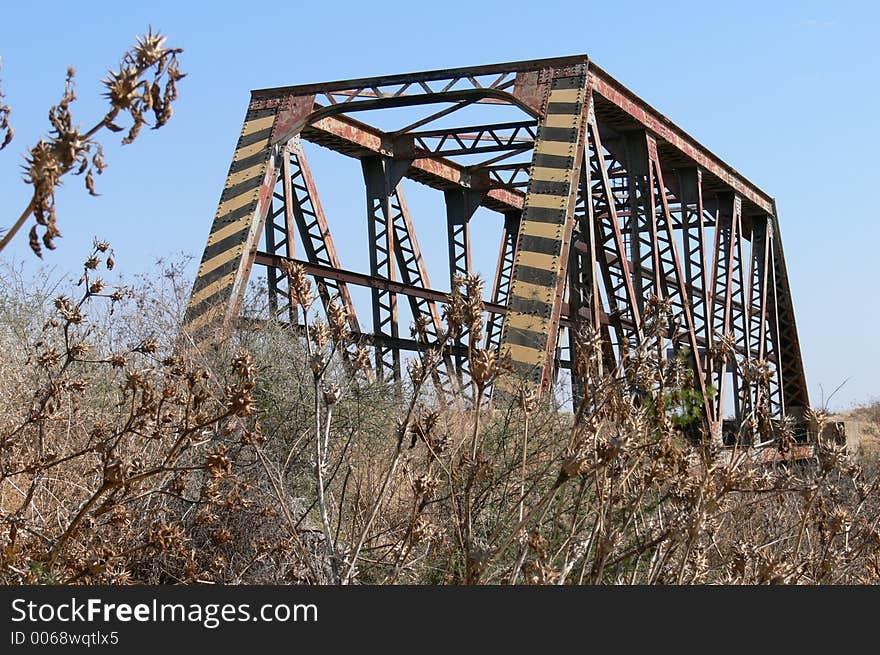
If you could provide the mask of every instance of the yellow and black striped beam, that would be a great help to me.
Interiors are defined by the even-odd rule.
[[[584,136],[590,100],[587,85],[587,71],[585,65],[559,73],[552,79],[544,117],[540,123],[534,150],[529,183],[518,238],[511,289],[502,331],[501,351],[510,355],[515,375],[500,381],[499,389],[514,390],[518,378],[543,391],[549,386],[553,366],[580,173],[583,158]]]
[[[275,169],[271,139],[278,111],[274,108],[248,110],[235,151],[218,208],[208,238],[185,317],[185,327],[198,345],[206,343],[237,314],[253,260],[251,253],[256,251],[274,183]]]

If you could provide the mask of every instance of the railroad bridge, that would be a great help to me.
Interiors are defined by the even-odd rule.
[[[324,307],[336,297],[349,311],[352,331],[367,338],[375,353],[375,374],[381,381],[400,378],[402,351],[425,349],[442,330],[440,316],[453,276],[472,273],[471,219],[480,207],[496,212],[500,246],[493,278],[488,281],[486,345],[510,353],[516,374],[545,391],[561,371],[570,370],[575,324],[585,323],[602,330],[605,366],[614,367],[626,345],[643,337],[646,298],[654,294],[671,302],[682,330],[669,345],[687,347],[710,425],[719,427],[725,414],[740,420],[761,391],[741,371],[743,361],[764,360],[770,368],[769,401],[772,415],[802,418],[808,398],[775,201],[583,55],[257,90],[253,91],[192,293],[185,321],[197,340],[213,339],[236,320],[254,263],[266,268],[271,310],[282,320],[298,321],[281,264],[294,259],[314,278]],[[369,272],[350,271],[341,262],[302,143],[311,142],[360,161],[365,187],[347,191],[366,195]],[[401,184],[406,178],[435,189],[439,210],[444,217],[449,268],[436,288],[431,282]],[[442,396],[467,374],[462,338],[443,360],[435,382]],[[398,325],[398,299],[427,327],[418,338],[404,338]],[[722,334],[732,336],[736,361],[721,367],[709,353]],[[355,311],[350,290],[355,285],[370,289],[369,329]],[[367,123],[372,117],[404,108],[407,120],[389,130]]]

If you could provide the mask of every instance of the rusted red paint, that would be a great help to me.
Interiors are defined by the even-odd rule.
[[[373,128],[360,124],[347,117],[336,116],[321,119],[309,125],[309,130],[317,130],[325,134],[342,139],[371,153],[392,157],[396,154],[391,139]],[[474,175],[459,165],[442,158],[414,159],[407,176],[413,177],[418,175],[418,180],[427,183],[436,188],[445,188],[451,185],[469,188],[480,185]],[[524,196],[520,191],[494,188],[488,191],[487,197],[498,205],[509,210],[517,210],[522,208]]]
[[[542,78],[541,71],[537,70],[525,71],[517,73],[514,89],[514,95],[524,103],[534,108],[537,112],[542,113],[547,96],[549,92],[549,80]]]
[[[706,171],[719,178],[722,182],[769,214],[774,212],[773,200],[732,168],[699,144],[691,137],[665,117],[599,68],[591,63],[591,75],[594,85],[594,91],[617,106],[658,137],[675,148]]]
[[[307,117],[313,111],[315,98],[313,94],[301,96],[289,95],[282,100],[278,110],[278,114],[275,121],[271,139],[272,144],[282,141],[286,141],[299,132],[304,124]]]

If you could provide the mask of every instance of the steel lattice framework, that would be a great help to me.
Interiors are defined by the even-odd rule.
[[[400,182],[406,177],[443,192],[447,228],[449,277],[471,273],[470,219],[480,206],[501,214],[501,245],[487,306],[487,345],[510,353],[516,373],[545,391],[559,370],[570,368],[574,324],[586,323],[602,331],[605,365],[614,367],[626,346],[643,337],[645,302],[652,294],[670,300],[680,319],[681,333],[670,337],[670,348],[687,346],[710,426],[720,425],[728,392],[738,420],[763,393],[734,365],[720,368],[709,354],[722,334],[731,336],[738,361],[765,360],[773,373],[768,390],[772,414],[801,420],[808,396],[774,200],[583,56],[575,56],[253,91],[185,318],[196,340],[214,339],[238,317],[247,280],[255,263],[267,267],[271,309],[286,321],[298,321],[280,265],[294,259],[315,279],[324,307],[336,297],[348,309],[353,333],[368,336],[375,352],[375,375],[381,380],[400,378],[401,351],[428,348],[441,332],[440,307],[449,297],[431,284]],[[370,273],[347,271],[341,264],[303,147],[304,140],[360,160],[365,185]],[[445,352],[434,381],[441,399],[455,392],[466,374],[465,336]],[[420,118],[394,131],[383,131],[354,117],[402,107],[418,108]],[[371,330],[362,330],[348,286],[365,286],[371,291]],[[399,334],[397,303],[403,297],[424,330],[410,340]],[[504,121],[440,127],[478,105],[486,116],[504,107]]]

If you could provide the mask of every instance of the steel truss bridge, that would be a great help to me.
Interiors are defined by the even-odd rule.
[[[621,347],[643,337],[646,301],[652,294],[670,301],[679,318],[681,334],[670,335],[671,348],[687,347],[710,427],[719,428],[727,405],[739,421],[757,400],[757,384],[741,373],[743,362],[763,360],[770,368],[769,401],[772,416],[802,418],[808,395],[774,200],[584,56],[567,57],[257,90],[253,91],[185,316],[189,332],[203,342],[223,333],[237,319],[253,264],[266,267],[271,309],[281,319],[297,323],[282,263],[295,260],[314,278],[324,307],[335,299],[347,308],[353,333],[367,337],[375,356],[375,376],[380,380],[400,379],[402,351],[429,348],[441,332],[441,309],[453,276],[472,273],[469,221],[480,206],[497,213],[501,244],[487,302],[486,345],[510,354],[516,374],[543,392],[562,370],[570,370],[575,324],[588,324],[602,331],[604,366],[612,369],[621,358]],[[363,172],[370,270],[358,273],[342,266],[303,146],[304,140],[359,160]],[[445,215],[449,269],[439,287],[432,286],[401,184],[404,177],[435,189]],[[466,335],[445,354],[434,380],[440,399],[452,394],[467,374]],[[418,118],[396,130],[380,130],[363,120],[402,107]],[[355,284],[371,291],[370,329],[363,329],[348,289]],[[402,337],[397,320],[400,299],[426,329],[414,339]],[[736,361],[721,367],[710,354],[722,334],[732,337]],[[454,122],[476,107],[487,120]]]

